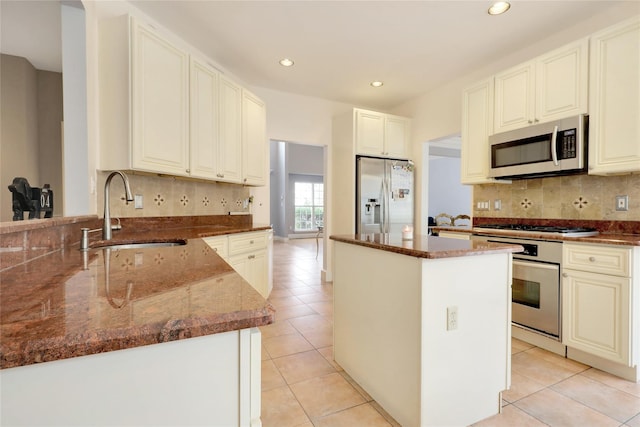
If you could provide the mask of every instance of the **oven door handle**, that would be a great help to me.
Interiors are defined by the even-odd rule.
[[[546,263],[536,262],[520,261],[516,259],[513,259],[513,266],[530,267],[534,266],[539,269],[558,270],[559,267],[558,264]]]
[[[558,127],[556,124],[552,133],[551,145],[552,157],[555,166],[558,166],[557,149],[557,137]]]

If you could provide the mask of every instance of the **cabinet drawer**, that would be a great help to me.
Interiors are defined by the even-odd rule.
[[[263,232],[251,232],[249,233],[242,233],[229,236],[229,246],[228,253],[230,256],[254,250],[263,249],[267,247],[267,234]]]
[[[563,246],[563,268],[573,269],[592,272],[619,276],[630,277],[631,267],[631,250],[628,248],[604,246],[582,245],[565,243]]]
[[[203,239],[215,252],[223,258],[228,258],[228,238],[226,235],[224,236],[207,237]]]

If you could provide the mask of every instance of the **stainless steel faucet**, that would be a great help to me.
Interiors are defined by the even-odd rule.
[[[131,191],[128,178],[123,172],[119,171],[115,171],[110,174],[106,180],[105,184],[104,193],[104,220],[103,224],[102,233],[103,240],[110,240],[112,237],[112,228],[110,215],[109,200],[109,189],[112,178],[116,175],[120,175],[123,180],[126,194],[126,203],[130,202],[134,200]]]

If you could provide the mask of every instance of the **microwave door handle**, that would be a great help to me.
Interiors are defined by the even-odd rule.
[[[557,138],[558,126],[556,125],[553,130],[551,142],[551,146],[552,158],[555,166],[558,166],[557,149]]]

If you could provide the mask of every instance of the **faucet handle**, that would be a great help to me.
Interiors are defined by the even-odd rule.
[[[122,228],[122,227],[121,223],[120,218],[115,218],[117,222],[117,224],[111,224],[111,229],[114,230],[121,230]]]

